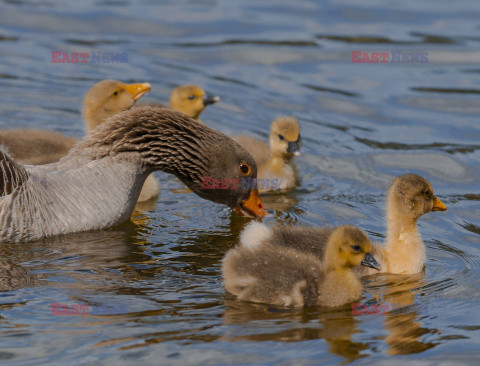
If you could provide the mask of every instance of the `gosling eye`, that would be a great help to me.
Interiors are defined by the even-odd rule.
[[[279,134],[278,137],[282,142],[284,139],[285,139],[283,135]]]
[[[242,175],[247,176],[250,174],[251,170],[251,169],[249,165],[245,163],[241,163],[239,166],[239,170]]]
[[[351,247],[354,251],[359,252],[361,249],[362,248],[358,245],[352,245]]]
[[[113,96],[118,96],[119,92],[120,91],[115,91],[113,94]]]
[[[195,95],[191,95],[187,98],[190,100],[191,100],[195,99]]]
[[[431,191],[427,190],[423,192],[423,194],[427,199],[431,199],[433,195]]]

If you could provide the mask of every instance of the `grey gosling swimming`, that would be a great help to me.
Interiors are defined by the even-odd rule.
[[[329,237],[323,262],[316,256],[304,251],[297,250],[294,246],[279,246],[263,241],[250,241],[247,245],[243,242],[227,253],[223,260],[222,271],[225,289],[240,299],[254,302],[271,304],[280,306],[299,307],[320,306],[335,307],[354,301],[360,297],[362,290],[362,285],[354,272],[353,267],[361,265],[379,269],[379,265],[371,254],[371,243],[367,236],[358,228],[351,226],[341,226],[334,229]]]

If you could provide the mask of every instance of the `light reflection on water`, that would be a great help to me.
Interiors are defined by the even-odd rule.
[[[220,262],[225,252],[237,242],[240,230],[250,221],[191,194],[172,176],[158,174],[162,189],[158,202],[141,206],[130,223],[109,230],[68,236],[31,244],[3,244],[0,248],[0,359],[15,364],[49,362],[162,363],[196,364],[203,363],[263,363],[332,364],[341,362],[376,363],[391,355],[407,355],[398,362],[449,361],[468,364],[479,355],[480,331],[480,244],[478,88],[480,78],[478,25],[479,4],[411,1],[398,6],[374,1],[353,5],[348,2],[288,1],[175,1],[158,3],[151,1],[4,1],[0,3],[0,127],[44,127],[80,138],[85,133],[79,110],[84,92],[99,79],[112,78],[128,82],[149,81],[154,86],[148,100],[166,101],[171,88],[180,84],[197,84],[223,98],[220,103],[205,110],[201,120],[228,134],[249,133],[266,140],[270,122],[279,115],[293,114],[302,122],[303,154],[297,160],[303,183],[294,193],[266,196],[262,199],[269,212],[266,222],[317,225],[349,222],[366,230],[374,241],[384,239],[384,193],[394,175],[415,171],[427,177],[449,211],[424,215],[418,223],[428,250],[425,272],[414,276],[377,275],[368,279],[361,304],[368,307],[386,305],[403,309],[382,314],[353,315],[350,304],[340,309],[281,309],[236,301],[221,286]],[[350,63],[352,50],[374,52],[410,50],[429,53],[428,65],[372,65]],[[129,52],[128,64],[50,64],[52,50],[71,52]],[[51,303],[78,304],[114,309],[111,314],[52,315]]]

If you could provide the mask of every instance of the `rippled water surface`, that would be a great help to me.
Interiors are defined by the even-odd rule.
[[[129,223],[110,230],[69,236],[32,244],[4,244],[0,246],[0,361],[14,365],[54,362],[65,364],[297,364],[380,363],[387,359],[394,365],[414,360],[423,365],[454,362],[473,365],[480,357],[480,122],[480,3],[476,1],[391,1],[177,0],[62,1],[0,0],[0,128],[37,126],[80,138],[85,133],[80,110],[84,93],[98,80],[110,78],[126,81],[149,81],[154,87],[145,100],[166,101],[173,86],[196,83],[223,100],[203,113],[202,120],[227,134],[248,133],[266,140],[271,120],[280,115],[294,115],[302,122],[303,154],[297,160],[303,183],[295,192],[263,198],[270,215],[264,221],[310,224],[352,223],[366,230],[373,239],[382,240],[386,229],[384,222],[385,191],[394,176],[414,171],[430,179],[436,193],[448,206],[447,212],[427,214],[418,222],[429,256],[424,273],[413,276],[379,276],[368,281],[361,303],[382,309],[382,314],[352,315],[351,308],[291,310],[239,302],[223,291],[219,264],[225,252],[236,244],[239,231],[249,220],[187,192],[175,177],[158,173],[162,190],[157,204],[141,208]],[[351,51],[376,52],[408,51],[428,53],[428,64],[352,64]],[[53,50],[68,52],[128,52],[128,64],[51,64]],[[90,306],[87,315],[52,315],[52,303]]]

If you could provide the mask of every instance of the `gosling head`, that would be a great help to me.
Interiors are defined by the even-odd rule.
[[[196,85],[186,85],[184,86],[180,86],[174,89],[170,97],[170,107],[184,113],[194,119],[198,119],[200,115],[209,104],[213,104],[219,101],[221,97],[210,95]]]
[[[300,154],[301,141],[300,132],[300,126],[298,120],[293,117],[283,117],[273,120],[270,131],[270,148],[273,154],[278,156],[287,157],[299,156]]]
[[[415,223],[420,216],[431,211],[445,211],[447,208],[445,204],[435,196],[431,185],[426,179],[414,174],[407,174],[394,179],[388,192],[387,205],[387,219],[398,221],[401,220],[402,223]]]
[[[371,242],[365,233],[359,229],[353,226],[342,226],[335,229],[331,235],[327,244],[327,251],[326,258],[328,265],[334,268],[344,267],[345,268],[349,268],[361,265],[380,270],[381,266],[371,254]]]
[[[84,100],[84,107],[83,111],[86,119],[87,128],[87,132],[89,132],[105,121],[109,117],[131,108],[137,100],[150,91],[151,87],[150,83],[128,84],[114,80],[104,80],[95,84],[86,94]]]

